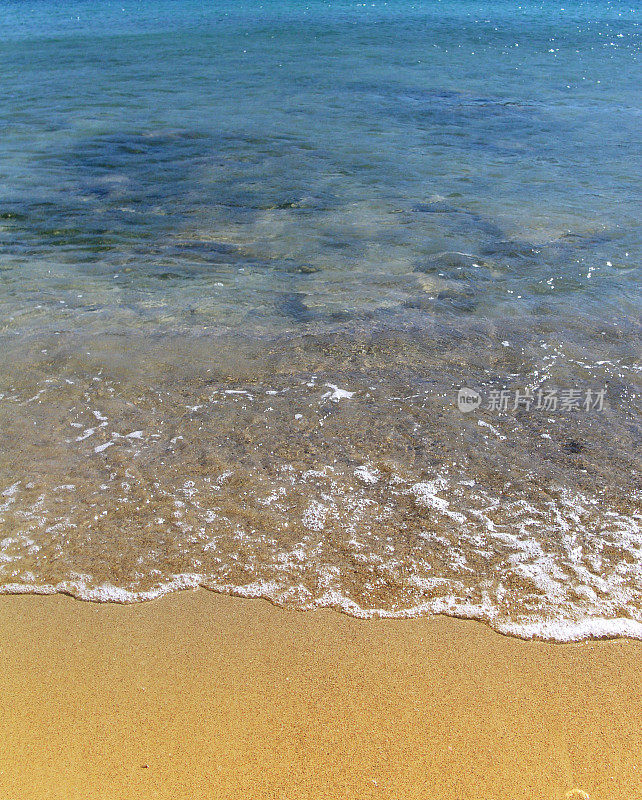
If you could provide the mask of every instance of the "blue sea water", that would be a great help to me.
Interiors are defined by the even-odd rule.
[[[434,0],[381,2],[132,0],[0,0],[0,445],[1,583],[7,591],[65,591],[93,599],[138,599],[190,584],[265,597],[302,608],[329,604],[357,614],[449,613],[482,618],[505,632],[561,638],[642,632],[642,540],[640,532],[640,6],[632,2]],[[606,391],[606,408],[535,409],[511,402],[515,391],[596,392]],[[461,386],[512,396],[505,408],[485,403],[472,415],[460,413],[455,400]]]

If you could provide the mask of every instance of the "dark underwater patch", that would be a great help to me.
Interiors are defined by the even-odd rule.
[[[284,316],[289,317],[299,322],[303,322],[308,321],[311,317],[311,311],[304,301],[306,294],[298,292],[283,293],[276,301],[275,305],[277,312]]]
[[[492,279],[491,271],[493,264],[481,257],[461,252],[449,251],[430,255],[415,267],[415,271],[426,274],[436,274],[451,280],[473,282]]]
[[[453,230],[459,230],[463,232],[476,234],[481,237],[495,241],[501,240],[504,236],[503,232],[500,226],[479,213],[455,205],[444,198],[436,198],[416,203],[411,208],[412,213],[440,214],[444,217],[444,225]]]

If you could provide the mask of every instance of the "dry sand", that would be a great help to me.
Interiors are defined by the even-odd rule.
[[[397,621],[360,621],[329,611],[306,613],[284,611],[262,601],[238,599],[200,591],[169,596],[155,602],[126,606],[89,604],[62,597],[0,597],[0,796],[1,800],[200,798],[211,800],[418,798],[457,800],[636,799],[642,797],[642,692],[640,687],[642,642],[610,641],[558,645],[505,638],[479,623],[443,618]]]

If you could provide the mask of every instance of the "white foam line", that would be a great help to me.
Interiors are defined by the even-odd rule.
[[[507,437],[499,432],[496,428],[489,423],[483,420],[478,420],[478,426],[482,427],[486,427],[490,429],[500,440],[506,440]]]
[[[379,480],[382,474],[376,469],[371,469],[366,465],[358,466],[354,471],[354,475],[363,483],[367,485],[375,485]]]
[[[600,638],[629,638],[642,640],[642,621],[625,618],[586,617],[581,619],[559,619],[523,622],[500,620],[486,598],[483,604],[466,603],[451,596],[438,598],[409,608],[393,611],[376,608],[365,609],[335,589],[328,589],[321,597],[304,604],[303,609],[332,608],[359,619],[406,619],[440,615],[486,622],[497,632],[526,640],[536,639],[564,643]],[[172,592],[202,587],[214,592],[248,598],[265,599],[281,605],[297,590],[279,585],[276,581],[258,581],[247,585],[209,584],[207,576],[192,573],[176,574],[163,583],[144,591],[133,591],[107,584],[91,588],[79,581],[64,581],[57,584],[42,585],[22,583],[0,585],[0,594],[35,594],[39,595],[68,594],[82,600],[97,602],[131,603],[152,600]],[[302,586],[298,589],[309,594]]]
[[[94,587],[89,587],[79,581],[64,581],[57,584],[34,585],[23,583],[6,584],[0,587],[0,592],[6,594],[34,594],[41,595],[68,594],[85,601],[98,602],[133,603],[156,599],[171,592],[200,587],[203,577],[201,575],[185,573],[175,575],[165,583],[155,586],[147,591],[133,591],[114,586],[110,584],[104,584]]]
[[[324,385],[333,391],[325,393],[321,398],[325,400],[327,399],[333,402],[338,402],[345,399],[351,399],[354,395],[356,393],[342,389],[335,385],[327,383]]]
[[[101,445],[95,447],[94,450],[95,453],[99,453],[104,451],[108,448],[112,446],[114,443],[112,440],[112,442],[108,442]]]

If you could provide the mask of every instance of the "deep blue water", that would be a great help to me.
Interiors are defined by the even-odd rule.
[[[505,240],[520,241],[522,252],[501,264],[501,278],[474,286],[478,314],[530,314],[543,303],[575,305],[590,313],[637,314],[632,283],[639,253],[637,178],[640,174],[639,15],[631,3],[395,2],[386,3],[24,2],[1,2],[0,68],[4,100],[0,108],[0,251],[12,299],[1,299],[31,316],[34,301],[56,307],[81,285],[87,304],[139,306],[144,298],[171,287],[172,305],[178,316],[204,292],[217,296],[202,307],[202,324],[250,323],[260,305],[272,310],[276,291],[305,294],[316,319],[333,310],[351,314],[404,303],[417,291],[411,276],[427,255],[450,250],[501,257]],[[44,262],[53,277],[31,286],[29,276]],[[301,278],[300,265],[320,270]]]

